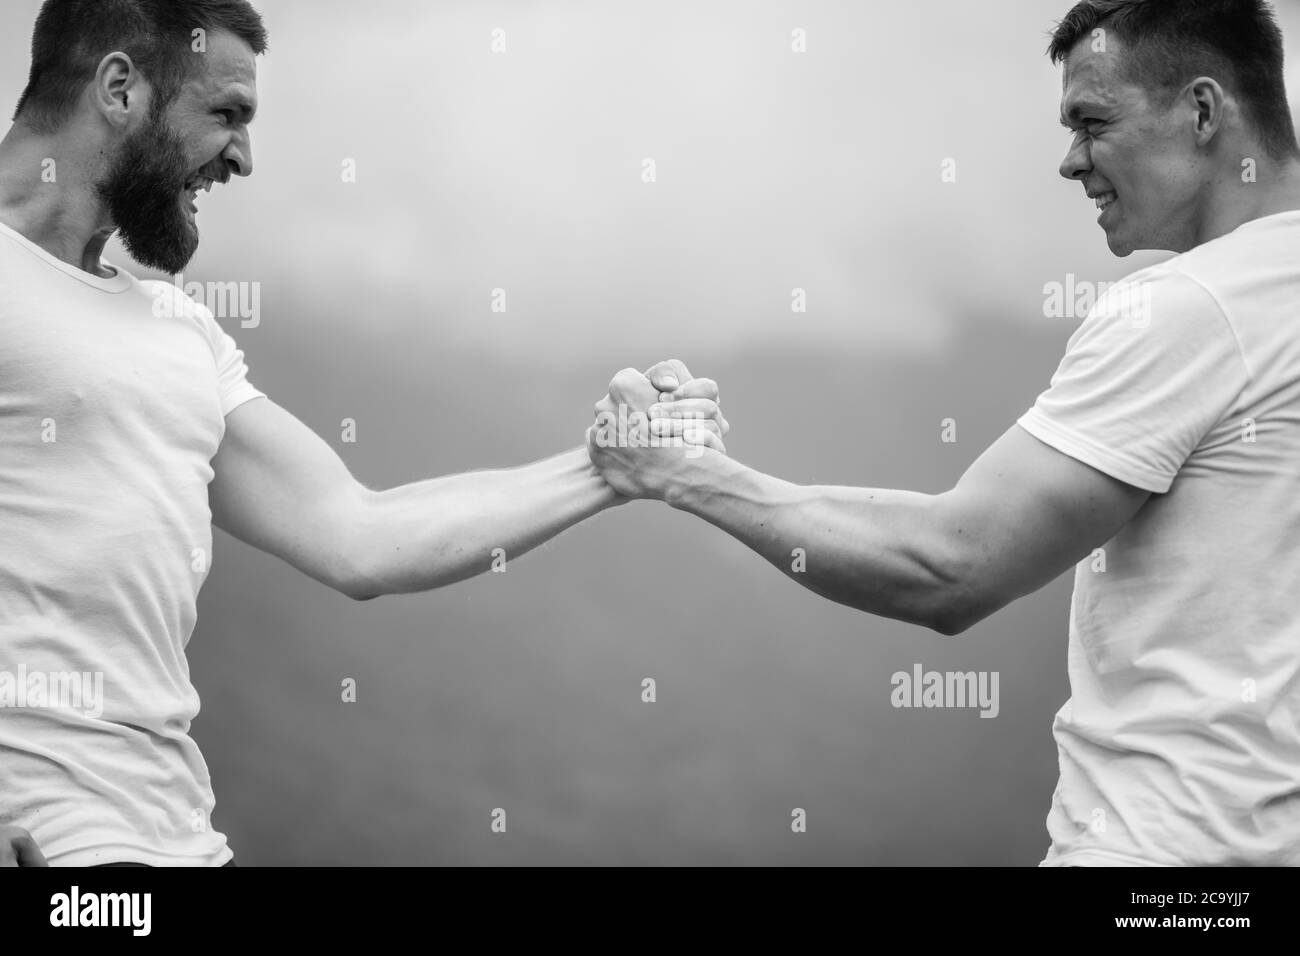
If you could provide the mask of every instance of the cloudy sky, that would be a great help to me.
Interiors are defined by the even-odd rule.
[[[574,341],[614,338],[636,352],[678,339],[720,349],[740,339],[763,343],[818,340],[886,350],[943,348],[973,305],[1010,323],[1041,323],[1042,285],[1071,271],[1094,280],[1116,279],[1154,257],[1115,261],[1105,249],[1091,204],[1055,173],[1068,139],[1056,123],[1060,76],[1043,55],[1046,31],[1067,6],[1059,0],[883,4],[825,0],[718,0],[708,3],[511,2],[431,3],[424,0],[262,0],[273,48],[260,67],[262,110],[254,128],[255,176],[200,199],[204,244],[188,278],[260,280],[268,314],[307,311],[321,325],[488,351],[569,349]],[[17,94],[24,74],[26,34],[37,0],[9,0],[0,50],[0,85]],[[1293,51],[1300,34],[1300,3],[1282,0]],[[793,288],[806,289],[808,312],[791,314]],[[1300,103],[1300,57],[1291,56],[1293,99]],[[496,288],[506,290],[506,313],[489,309]],[[794,30],[804,30],[806,53],[791,50]],[[341,181],[344,162],[355,161],[356,183]],[[956,183],[940,179],[947,159],[955,160]],[[654,160],[655,183],[641,179],[646,159]]]

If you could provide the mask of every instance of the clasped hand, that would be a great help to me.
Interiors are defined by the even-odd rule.
[[[643,373],[631,368],[618,372],[611,381],[608,394],[595,405],[596,422],[587,431],[587,449],[593,464],[612,489],[629,498],[663,498],[690,463],[709,453],[727,453],[723,440],[730,427],[721,411],[717,384],[709,378],[694,378],[682,362],[674,359],[658,363]]]

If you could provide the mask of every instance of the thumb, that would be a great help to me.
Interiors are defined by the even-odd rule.
[[[659,392],[673,392],[681,385],[691,380],[693,377],[683,362],[677,359],[670,359],[656,364],[646,371],[645,375]]]

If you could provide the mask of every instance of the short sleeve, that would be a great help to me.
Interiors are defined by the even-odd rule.
[[[253,398],[264,397],[264,393],[247,380],[248,371],[242,350],[238,348],[234,339],[220,327],[209,312],[206,318],[217,366],[218,384],[223,418],[237,407]]]
[[[171,283],[156,281],[140,283],[153,300],[152,309],[155,316],[182,318],[195,324],[208,343],[213,355],[216,368],[221,413],[223,418],[236,408],[251,399],[265,396],[247,378],[248,372],[243,353],[237,346],[233,338],[221,328],[210,309]]]
[[[1065,354],[1048,387],[1018,422],[1026,431],[1052,447],[1123,482],[1158,494],[1168,491],[1179,470],[1209,432],[1230,413],[1250,380],[1233,327],[1212,294],[1186,274],[1168,268],[1145,271],[1111,287],[1070,339]]]

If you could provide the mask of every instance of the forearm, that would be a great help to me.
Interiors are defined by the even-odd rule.
[[[362,597],[427,590],[468,578],[491,568],[495,555],[511,561],[567,528],[621,501],[592,466],[585,449],[576,449],[533,464],[509,469],[482,471],[443,477],[369,494],[356,536],[361,580],[354,589]]]
[[[945,526],[939,497],[911,492],[831,486],[801,486],[761,473],[721,454],[706,452],[702,457],[684,462],[665,499],[674,507],[695,514],[737,538],[798,583],[831,600],[878,615],[948,631],[948,613],[962,584],[953,536],[958,532]]]

